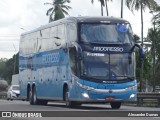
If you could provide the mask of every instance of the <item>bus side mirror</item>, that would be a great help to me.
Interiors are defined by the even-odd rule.
[[[142,62],[144,58],[144,56],[143,49],[140,45],[136,44],[130,49],[131,54],[134,50],[136,46],[139,50],[139,57]]]
[[[77,60],[80,60],[81,62],[82,58],[82,49],[80,45],[78,44],[72,44],[75,46],[77,53]]]

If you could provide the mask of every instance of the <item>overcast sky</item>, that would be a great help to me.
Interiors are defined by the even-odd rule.
[[[46,11],[52,6],[46,5],[43,4],[46,2],[50,2],[53,0],[0,0],[0,52],[0,58],[11,58],[14,54],[18,52],[19,46],[19,42],[20,34],[26,31],[28,31],[36,28],[42,25],[44,25],[48,23],[48,16],[46,16]],[[69,15],[72,16],[77,16],[81,15],[82,16],[100,16],[101,14],[100,3],[95,0],[94,4],[91,4],[91,0],[71,0],[71,3],[69,4],[72,8],[73,9],[69,10]],[[133,32],[139,35],[140,37],[141,31],[140,11],[136,12],[135,10],[134,14],[130,11],[128,9],[124,3],[124,19],[128,20],[131,24],[133,29]],[[109,2],[108,4],[109,10],[109,15],[115,17],[120,17],[120,0],[113,0],[113,2]],[[144,37],[146,37],[148,29],[149,28],[151,27],[151,22],[152,14],[150,14],[148,9],[146,9],[144,15]],[[104,9],[104,15],[106,15],[105,8]],[[160,2],[160,0],[156,1]]]

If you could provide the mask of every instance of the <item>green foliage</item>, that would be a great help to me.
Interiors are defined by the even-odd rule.
[[[156,4],[155,0],[126,0],[126,4],[129,9],[133,12],[134,10],[138,10],[137,11],[141,9],[141,6],[144,11],[146,9],[146,7],[150,9],[152,9],[156,7],[157,6],[157,2]]]
[[[9,85],[11,83],[12,75],[14,74],[18,74],[19,73],[18,64],[19,64],[18,59],[18,55],[19,57],[18,52],[17,54],[13,56],[13,58],[6,60],[8,59],[0,59],[0,77],[8,81]]]
[[[49,22],[53,22],[52,21],[60,19],[65,17],[64,14],[68,15],[68,14],[67,10],[71,9],[71,7],[67,5],[64,4],[69,3],[70,3],[70,0],[53,0],[53,2],[52,3],[48,3],[48,2],[43,4],[47,5],[51,5],[52,7],[48,9],[46,15],[49,16]],[[54,19],[53,17],[54,15]]]
[[[55,12],[54,19],[54,21],[65,17],[62,11],[58,10]]]
[[[3,78],[4,78],[5,71],[4,70],[6,67],[6,63],[7,59],[1,58],[0,61],[0,77]]]
[[[151,11],[152,14],[153,12],[154,16],[152,20],[154,23],[155,21],[155,25],[156,24],[158,29],[160,29],[160,6],[156,6],[158,7],[153,8]]]
[[[151,55],[149,53],[145,53],[144,55],[144,59],[143,63],[144,61],[143,75],[143,81],[148,80],[152,79],[151,78],[151,73],[152,75],[151,71],[151,67],[152,69],[151,64]],[[139,54],[137,49],[136,52],[136,77],[138,81],[140,79],[141,69],[141,61],[139,59]]]
[[[144,53],[144,58],[143,63],[144,61],[143,72],[143,77],[142,81],[145,82],[145,80],[151,80],[152,75],[151,71],[152,67],[152,57],[150,52],[146,51]],[[139,52],[137,48],[135,52],[136,54],[136,77],[138,81],[140,80],[141,72],[141,66],[142,64],[139,58]],[[138,35],[134,34],[134,40],[136,43],[140,43],[140,37]],[[146,46],[144,45],[144,47],[148,47]]]
[[[136,43],[140,43],[140,37],[137,35],[135,34],[133,35],[134,39],[135,44]]]
[[[151,48],[149,52],[150,52],[150,55],[152,59],[150,60],[153,60],[154,56],[154,41],[155,43],[155,57],[156,55],[155,60],[155,65],[156,63],[155,68],[155,72],[156,72],[154,77],[152,73],[152,78],[155,77],[156,84],[159,85],[160,85],[160,70],[159,72],[160,66],[160,29],[158,27],[156,28],[157,27],[149,29],[147,39],[147,41],[151,43]],[[152,68],[151,73],[153,70],[153,66],[152,64]]]

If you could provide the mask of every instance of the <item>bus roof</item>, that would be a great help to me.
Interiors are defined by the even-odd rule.
[[[52,22],[38,28],[27,32],[21,34],[21,36],[35,32],[41,30],[54,26],[56,26],[56,25],[68,22],[83,23],[87,22],[90,23],[97,22],[116,23],[130,23],[126,20],[121,18],[111,17],[95,17],[81,16],[79,17],[68,17]]]

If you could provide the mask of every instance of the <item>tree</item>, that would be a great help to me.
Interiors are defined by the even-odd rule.
[[[143,12],[147,6],[149,9],[152,9],[156,7],[157,5],[157,3],[153,0],[126,0],[126,4],[129,9],[133,12],[135,10],[137,10],[137,12],[140,8],[141,12],[141,34],[142,46],[143,44]]]
[[[137,10],[137,12],[140,8],[141,12],[141,36],[142,48],[143,46],[143,11],[144,11],[146,7],[150,9],[154,8],[158,5],[157,4],[154,0],[126,0],[126,4],[129,9],[133,12],[135,10]],[[143,68],[144,64],[142,61],[141,71],[142,75],[141,73],[141,81],[144,81],[142,80],[143,78]],[[142,90],[140,86],[140,88],[140,93]]]
[[[53,0],[52,3],[48,3],[48,2],[43,4],[47,5],[51,5],[52,7],[48,9],[46,15],[49,16],[49,22],[51,22],[65,17],[64,13],[65,14],[68,15],[68,14],[67,10],[71,9],[71,7],[67,5],[64,4],[69,3],[70,3],[70,0]]]
[[[4,77],[5,71],[4,70],[6,67],[6,63],[7,59],[3,58],[1,58],[0,61],[0,78],[2,79],[3,78],[4,79],[5,75]]]
[[[146,82],[144,81],[146,80],[152,80],[150,79],[151,77],[151,71],[150,73],[151,69],[151,64],[152,58],[150,52],[149,53],[147,49],[145,52],[144,50],[144,61],[143,59],[144,64],[145,64],[143,73],[144,79],[141,83],[141,84]],[[139,59],[139,53],[137,48],[135,52],[136,56],[136,78],[138,81],[139,83],[140,81],[141,73],[140,75],[141,71],[141,67],[142,63]],[[134,34],[133,37],[134,35],[134,40],[136,43],[140,43],[140,37],[138,35]],[[143,87],[143,85],[141,86],[142,88],[138,88],[140,89],[143,89]]]
[[[153,9],[151,12],[151,13],[155,13],[154,17],[153,17],[152,21],[155,22],[155,23],[160,30],[160,6],[158,6],[154,8]]]
[[[160,66],[160,6],[156,6],[155,9],[154,7],[152,11],[151,9],[151,13],[154,13],[154,16],[152,20],[154,27],[154,29],[150,29],[149,33],[148,31],[148,36],[154,35],[154,39],[151,39],[151,37],[150,37],[150,41],[155,42],[155,57],[156,55],[155,60],[155,77],[154,75],[155,79],[156,84],[155,82],[155,84],[160,86],[160,78],[159,74],[160,76],[160,70],[159,72]]]
[[[134,34],[133,37],[134,37],[134,41],[135,43],[139,43],[140,41],[140,37],[138,35]]]
[[[0,59],[0,78],[2,78],[8,81],[9,85],[10,84],[12,77],[13,74],[18,74],[19,73],[19,69],[17,68],[19,68],[18,64],[19,66],[18,58],[19,60],[19,55],[17,52],[17,54],[12,57],[13,58],[7,59]]]
[[[109,16],[108,7],[108,1],[113,1],[111,0],[98,0],[101,4],[101,14],[103,17],[103,7],[106,6],[106,10],[107,16]],[[91,0],[92,4],[94,3],[94,0]]]
[[[109,16],[108,7],[108,3],[107,5],[108,1],[113,1],[111,0],[105,0],[105,3],[107,16]]]
[[[101,4],[101,14],[103,17],[103,8],[105,5],[104,0],[98,0]],[[92,4],[94,3],[94,0],[91,0]]]
[[[160,74],[159,70],[160,68],[160,30],[158,29],[153,28],[149,29],[147,37],[147,41],[151,43],[151,46],[150,53],[152,57],[152,61],[153,65],[152,69],[153,73],[152,72],[152,77],[155,83],[155,85],[159,85],[158,84],[160,85],[160,81],[158,81],[160,78],[159,74]]]

